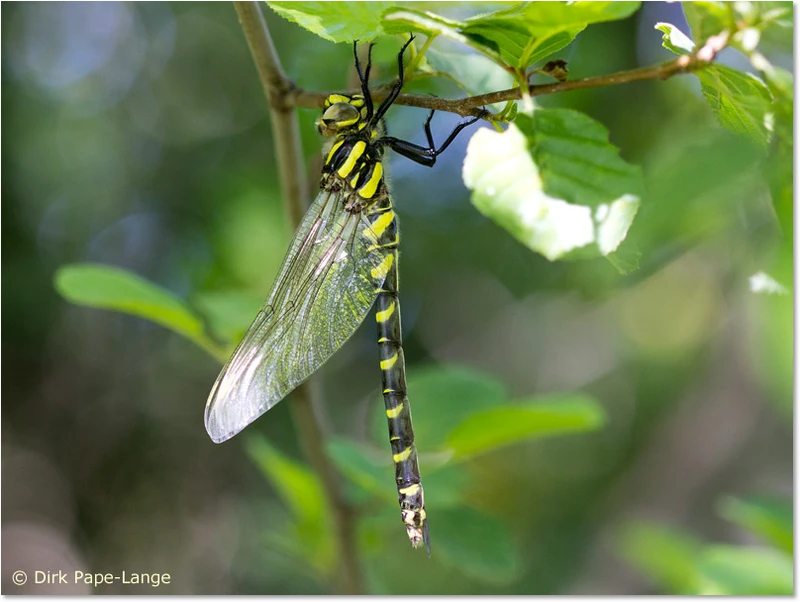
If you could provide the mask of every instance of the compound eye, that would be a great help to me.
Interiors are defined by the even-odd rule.
[[[343,102],[339,102],[332,105],[324,111],[321,121],[328,129],[341,129],[346,128],[355,124],[360,120],[360,114],[358,109],[351,104]]]

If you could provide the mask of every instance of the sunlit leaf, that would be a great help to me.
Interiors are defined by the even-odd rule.
[[[478,40],[473,39],[465,35],[461,31],[465,23],[446,18],[428,11],[417,10],[408,6],[388,9],[383,16],[383,27],[385,32],[391,34],[404,34],[410,32],[416,32],[425,34],[430,37],[439,36],[444,37],[474,48],[500,65],[504,64],[500,54],[490,47],[483,44]]]
[[[749,596],[764,595],[791,595],[793,591],[793,567],[791,557],[772,549],[726,546],[720,545],[706,548],[703,552],[698,567],[700,584],[698,593],[709,595],[745,595]]]
[[[448,38],[472,47],[499,64],[523,69],[565,47],[589,24],[627,18],[639,8],[639,2],[549,2],[527,3],[460,21],[449,19],[430,12],[400,6],[384,13],[384,28],[387,33],[403,33],[414,31]]]
[[[605,413],[602,407],[592,398],[576,395],[539,397],[532,401],[506,405],[473,413],[454,426],[447,438],[447,446],[454,451],[457,458],[478,454],[507,445],[539,437],[594,430],[600,427],[605,421]]]
[[[660,22],[655,25],[656,29],[663,32],[662,41],[662,45],[667,49],[679,55],[693,52],[695,45],[693,41],[675,26],[669,23],[664,22]]]
[[[751,292],[759,294],[782,295],[788,294],[787,288],[763,271],[759,271],[749,277],[748,281],[749,281]]]
[[[499,584],[511,582],[518,576],[521,566],[519,555],[508,526],[494,518],[471,509],[461,507],[438,512],[431,520],[431,532],[433,537],[432,552],[442,562],[450,565],[464,574],[468,578]]]
[[[464,22],[461,33],[477,43],[498,53],[506,64],[523,69],[562,49],[572,42],[578,34],[590,24],[627,18],[639,9],[639,2],[599,2],[577,1],[573,2],[532,2],[469,19]]]
[[[61,267],[55,274],[54,283],[56,290],[67,300],[78,305],[117,311],[147,319],[180,334],[199,345],[221,359],[224,353],[205,335],[202,322],[185,303],[166,290],[126,270],[110,266],[95,264],[75,264]]]
[[[700,542],[678,530],[647,523],[633,523],[625,527],[621,535],[620,545],[622,554],[626,560],[660,585],[669,593],[680,594],[696,591],[697,574],[695,565],[699,557],[702,547]]]
[[[793,508],[791,500],[781,500],[761,497],[741,498],[728,497],[722,500],[720,507],[720,512],[722,516],[759,536],[768,543],[773,544],[789,554],[793,553]]]
[[[561,109],[537,109],[533,116],[521,115],[503,134],[480,128],[471,139],[464,165],[464,182],[473,191],[472,202],[480,211],[506,229],[526,246],[553,261],[577,250],[583,251],[585,256],[606,256],[614,252],[624,239],[639,207],[643,186],[641,170],[621,159],[616,148],[609,144],[607,131],[601,124],[576,111]]]
[[[290,2],[272,1],[267,3],[276,13],[321,37],[336,43],[341,42],[370,41],[382,34],[381,21],[381,14],[395,3],[374,1],[366,2],[343,1],[339,2]]]

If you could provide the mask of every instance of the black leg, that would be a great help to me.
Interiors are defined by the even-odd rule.
[[[384,144],[399,154],[407,158],[424,166],[431,167],[435,164],[436,158],[435,150],[431,153],[431,149],[392,137],[384,137],[379,140],[380,144]]]
[[[398,55],[398,66],[399,74],[398,79],[386,99],[380,105],[371,121],[372,126],[377,125],[383,117],[388,109],[393,104],[400,92],[404,81],[403,56],[405,51],[414,39],[413,34],[401,49]]]
[[[435,109],[431,110],[424,124],[424,129],[426,136],[428,142],[429,148],[435,148],[435,144],[433,138],[430,126],[433,116],[435,112]]]
[[[461,131],[465,128],[481,119],[483,114],[465,121],[457,125],[442,145],[437,150],[430,127],[430,124],[435,111],[431,110],[425,122],[424,127],[428,145],[428,148],[392,137],[382,137],[377,142],[387,146],[396,152],[422,165],[430,167],[434,165],[437,157],[447,149]]]
[[[355,63],[361,86],[362,94],[364,97],[367,110],[367,121],[371,121],[374,112],[373,105],[373,101],[368,87],[371,68],[371,53],[374,43],[370,43],[368,47],[368,60],[366,69],[363,73],[361,67],[357,51],[357,42],[354,42],[354,51]]]

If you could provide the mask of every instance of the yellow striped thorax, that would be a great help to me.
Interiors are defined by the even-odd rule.
[[[362,95],[331,94],[325,99],[323,113],[317,122],[317,128],[321,135],[332,139],[325,149],[322,188],[335,190],[350,189],[355,195],[348,202],[348,209],[360,210],[369,205],[380,196],[384,177],[384,169],[381,162],[383,151],[382,146],[373,143],[378,134],[377,127],[370,127],[367,103]]]

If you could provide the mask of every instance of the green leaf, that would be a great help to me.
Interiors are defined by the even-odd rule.
[[[461,507],[438,512],[430,520],[433,554],[444,563],[450,565],[464,574],[468,578],[499,584],[509,583],[518,577],[521,565],[519,555],[508,526],[494,518],[473,510]]]
[[[623,243],[613,252],[606,256],[606,257],[617,270],[620,274],[625,275],[639,269],[639,266],[642,254],[632,243]]]
[[[720,514],[725,518],[737,524],[750,531],[789,554],[793,554],[793,509],[791,501],[760,497],[744,498],[727,497],[720,502]]]
[[[758,12],[758,16],[755,25],[760,32],[759,48],[771,54],[776,53],[792,53],[792,48],[794,25],[794,2],[758,2],[752,4]]]
[[[696,591],[697,583],[697,572],[695,567],[701,551],[701,542],[677,530],[648,523],[631,523],[624,528],[621,535],[621,550],[623,555],[630,563],[663,587],[668,593],[683,594]]]
[[[619,157],[617,149],[608,143],[608,132],[601,124],[578,112],[564,109],[537,109],[532,116],[522,115],[503,134],[482,128],[470,140],[464,165],[464,183],[473,190],[472,201],[477,209],[506,229],[526,246],[553,261],[581,249],[585,256],[607,256],[615,251],[624,239],[640,204],[643,182],[640,168],[627,163]]]
[[[526,402],[507,405],[473,413],[464,419],[451,430],[447,438],[447,446],[452,449],[456,457],[461,458],[486,452],[507,445],[539,437],[594,430],[603,425],[605,421],[605,411],[594,399],[579,395],[568,396],[542,396]]]
[[[382,35],[381,16],[386,9],[393,6],[394,2],[356,2],[352,1],[342,2],[284,2],[276,1],[267,3],[276,13],[288,20],[294,22],[315,34],[334,43],[359,41],[364,43]]]
[[[682,3],[687,20],[692,32],[692,36],[700,48],[708,38],[725,30],[735,30],[735,24],[733,20],[733,14],[723,1],[694,1]]]
[[[599,2],[577,1],[573,2],[532,2],[469,19],[463,25],[460,32],[474,42],[499,54],[504,63],[520,69],[524,69],[569,45],[580,32],[590,24],[627,18],[639,9],[640,2]]]
[[[773,65],[757,52],[751,58],[754,66],[762,73],[774,99],[772,110],[774,114],[773,133],[768,155],[765,159],[765,170],[776,214],[787,241],[791,241],[793,237],[793,219],[794,215],[793,194],[793,145],[794,139],[793,116],[793,76],[791,72]]]
[[[487,57],[479,54],[451,53],[436,50],[431,48],[426,52],[425,57],[433,72],[447,77],[455,81],[462,90],[471,95],[479,95],[509,88],[513,85],[513,76]]]
[[[284,455],[260,436],[249,435],[245,437],[246,450],[255,464],[270,481],[290,511],[294,519],[295,534],[300,542],[305,557],[311,564],[324,572],[329,572],[335,567],[334,543],[332,527],[329,518],[329,511],[326,505],[327,498],[321,484],[315,474],[308,468]]]
[[[358,444],[343,438],[335,438],[328,441],[327,450],[340,472],[363,491],[384,500],[392,507],[397,507],[397,490],[392,476],[394,470],[388,443],[381,449],[373,448]],[[432,466],[423,455],[421,462],[423,466],[423,483],[427,500],[435,500],[435,508],[445,508],[463,504],[465,492],[473,482],[463,467],[456,465],[448,465],[441,467]]]
[[[196,294],[191,297],[192,304],[207,321],[210,329],[217,337],[227,342],[229,347],[235,345],[242,337],[244,333],[255,317],[264,300],[262,296],[251,291],[210,291]]]
[[[660,22],[655,25],[655,29],[662,31],[664,35],[662,37],[662,46],[678,55],[689,54],[694,51],[695,45],[693,41],[675,26],[669,23],[664,22]]]
[[[182,335],[200,346],[222,361],[225,359],[225,352],[219,348],[205,335],[202,322],[189,308],[186,304],[169,292],[123,269],[97,264],[75,264],[61,267],[55,274],[54,285],[57,291],[67,300],[78,305],[118,311],[147,319]]]
[[[411,31],[425,34],[430,37],[441,36],[471,47],[475,49],[500,65],[504,65],[504,61],[498,53],[490,47],[482,44],[479,40],[475,40],[462,34],[461,29],[465,26],[464,22],[452,20],[430,12],[405,7],[390,8],[384,13],[382,25],[386,34],[404,34]]]
[[[749,548],[719,545],[706,548],[703,553],[698,568],[700,577],[699,594],[708,595],[791,595],[793,591],[793,569],[791,557],[777,551],[769,549]]]
[[[436,366],[417,370],[410,374],[408,382],[408,391],[414,422],[415,436],[420,453],[439,452],[444,445],[446,435],[454,424],[476,412],[494,407],[508,399],[505,385],[500,381],[475,369],[456,366]],[[381,409],[374,414],[371,432],[376,443],[383,445],[386,439],[386,417],[382,402],[376,400],[375,407]]]
[[[709,103],[714,114],[721,125],[734,132],[746,135],[765,148],[770,136],[768,125],[773,121],[770,94],[765,84],[755,76],[715,63],[697,72],[703,94]]]
[[[589,24],[626,18],[638,10],[639,2],[579,2],[546,2],[528,3],[461,21],[452,20],[429,12],[404,7],[391,9],[384,14],[383,28],[388,33],[405,33],[411,30],[433,36],[442,36],[474,48],[500,65],[523,69],[568,45]]]
[[[382,453],[374,448],[370,448],[341,437],[330,438],[326,446],[328,453],[340,472],[352,482],[364,491],[377,496],[385,500],[397,499],[397,491],[394,482],[390,477],[392,469],[390,455],[388,447]]]

